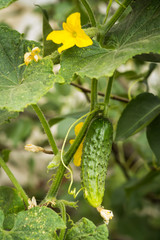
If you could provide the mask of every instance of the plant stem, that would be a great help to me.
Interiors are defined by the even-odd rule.
[[[79,146],[84,136],[90,122],[95,115],[99,110],[97,109],[94,110],[86,119],[79,133],[75,139],[75,140],[66,153],[63,158],[64,160],[65,165],[68,166],[72,158]],[[60,163],[60,165],[58,169],[55,177],[47,194],[45,198],[42,202],[41,204],[43,204],[49,201],[52,201],[53,197],[54,199],[56,195],[62,180],[66,169],[62,163]]]
[[[97,102],[97,83],[98,83],[97,79],[94,78],[90,81],[92,81],[91,84],[91,102],[90,111],[94,110],[96,106]]]
[[[104,36],[102,36],[101,42],[102,44],[105,36],[105,35],[111,28],[123,13],[133,0],[124,0],[121,4],[121,5],[117,10],[113,16],[111,18],[106,24],[106,25],[103,26]]]
[[[113,0],[109,0],[108,7],[107,5],[106,15],[104,21],[104,25],[107,19],[109,14],[109,13],[112,3]]]
[[[90,19],[91,23],[93,27],[96,27],[96,21],[92,10],[90,6],[87,1],[88,0],[80,0],[81,2],[84,6],[87,12]]]
[[[106,93],[104,101],[104,116],[107,116],[108,110],[109,101],[111,93],[112,85],[114,77],[115,76],[113,76],[109,78],[107,87],[106,92]]]
[[[15,177],[6,164],[2,158],[0,156],[0,165],[4,170],[8,176],[15,187],[20,194],[23,199],[25,203],[26,207],[28,207],[28,197],[27,195],[19,183],[16,179]]]
[[[66,209],[65,205],[62,201],[58,201],[58,203],[56,204],[58,208],[59,208],[61,212],[62,218],[65,224],[66,224]],[[62,229],[60,232],[59,236],[59,240],[63,240],[64,238],[64,234],[65,236],[66,229]]]
[[[32,106],[38,117],[44,129],[45,133],[46,133],[50,144],[52,148],[54,154],[56,155],[58,152],[59,151],[57,147],[54,139],[52,134],[48,123],[44,115],[38,105],[34,104],[32,104]]]

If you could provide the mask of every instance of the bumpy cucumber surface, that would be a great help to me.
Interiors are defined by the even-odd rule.
[[[84,140],[83,147],[82,157],[81,172],[81,176],[82,184],[84,191],[84,196],[93,207],[97,207],[101,205],[103,199],[105,188],[105,182],[107,170],[108,160],[110,156],[112,146],[113,136],[113,130],[112,125],[108,119],[103,117],[95,117],[92,121],[89,127]]]

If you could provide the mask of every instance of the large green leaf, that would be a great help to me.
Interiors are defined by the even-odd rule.
[[[5,123],[9,122],[10,119],[18,117],[18,113],[14,112],[9,112],[6,110],[0,110],[0,125]]]
[[[23,200],[20,196],[16,189],[5,186],[1,186],[0,189],[0,209],[3,210],[3,211],[5,215],[13,213],[17,213],[25,209],[24,205]]]
[[[118,122],[116,134],[116,140],[123,140],[136,133],[149,124],[160,112],[160,99],[152,94],[150,93],[142,93],[128,103],[121,116]]]
[[[15,217],[18,212],[25,210],[25,208],[23,200],[20,196],[18,191],[16,189],[5,186],[1,186],[0,189],[0,210],[2,210],[4,214],[5,218],[4,219],[3,225],[4,229],[9,230],[13,228]]]
[[[0,0],[0,9],[4,8],[8,6],[12,3],[18,0]]]
[[[106,225],[101,225],[97,227],[89,220],[85,218],[83,218],[78,222],[69,230],[68,231],[66,236],[66,240],[108,240],[108,229]]]
[[[148,125],[147,130],[147,137],[149,144],[157,159],[160,165],[160,114]]]
[[[38,62],[39,63],[33,62],[27,67],[19,65],[23,63],[24,53],[28,51],[27,48],[28,46],[32,48],[34,44],[38,45],[39,44],[32,41],[27,41],[23,39],[21,35],[17,32],[6,27],[0,26],[0,56],[1,54],[0,63],[0,110],[5,108],[10,111],[23,111],[24,108],[31,104],[37,103],[38,100],[53,86],[54,76],[52,69],[53,65],[50,59],[46,58],[43,59]]]
[[[61,61],[61,69],[59,74],[64,78],[64,82],[68,83],[72,81],[74,75],[77,74],[83,77],[87,76],[91,78],[99,78],[103,76],[111,76],[117,67],[118,67],[132,57],[138,54],[153,52],[154,53],[160,53],[160,0],[139,0],[134,3],[132,12],[120,23],[116,25],[109,31],[105,38],[105,48],[101,48],[97,42],[96,42],[91,46],[84,48],[80,48],[74,47],[66,51],[62,54]]]
[[[58,215],[57,213],[50,209],[45,207],[36,207],[27,211],[23,211],[17,214],[16,218],[15,219],[14,226],[10,232],[4,230],[3,227],[4,216],[2,211],[0,211],[0,239],[11,240],[25,240],[23,239],[32,240],[54,240],[56,239],[55,232],[57,229],[61,229],[65,228],[65,225],[63,221]]]

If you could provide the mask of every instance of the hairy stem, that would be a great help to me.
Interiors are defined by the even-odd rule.
[[[107,116],[108,111],[109,101],[111,93],[112,85],[114,77],[113,76],[109,78],[107,87],[106,92],[106,93],[104,101],[104,116]]]
[[[27,195],[17,180],[6,164],[2,158],[0,156],[0,165],[4,170],[8,176],[15,187],[20,194],[23,199],[25,203],[26,207],[28,207],[28,197]]]
[[[58,203],[56,204],[58,208],[59,208],[61,212],[62,218],[65,224],[66,224],[66,209],[65,205],[62,201],[58,201]],[[66,229],[61,229],[60,232],[59,236],[59,240],[63,240],[64,238],[64,234],[65,236]]]
[[[97,102],[97,79],[93,78],[92,80],[91,89],[91,102],[90,111],[94,110],[96,106]]]
[[[58,149],[56,145],[55,141],[52,134],[48,123],[44,115],[38,105],[34,104],[32,104],[32,106],[38,117],[44,129],[45,133],[46,133],[50,144],[52,148],[54,154],[56,155],[58,153]]]
[[[101,43],[103,44],[104,39],[105,35],[112,27],[115,23],[120,17],[123,13],[133,0],[124,0],[113,16],[111,18],[106,24],[103,28],[104,34],[101,39]]]
[[[104,25],[107,20],[109,13],[109,11],[111,7],[113,0],[109,0],[108,7],[107,5],[106,15],[104,21]]]
[[[81,2],[84,6],[87,12],[90,19],[90,21],[93,27],[97,26],[96,25],[96,21],[92,10],[90,6],[87,1],[88,0],[80,0]]]

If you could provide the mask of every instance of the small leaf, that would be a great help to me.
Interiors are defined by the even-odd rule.
[[[8,7],[10,4],[18,0],[0,0],[0,9]]]
[[[62,219],[52,210],[46,207],[36,207],[27,211],[23,211],[17,214],[16,218],[15,219],[14,226],[10,232],[7,232],[7,237],[5,239],[6,233],[6,232],[3,228],[3,225],[4,217],[2,213],[0,215],[0,239],[15,240],[19,239],[20,240],[28,239],[29,240],[54,240],[56,239],[55,232],[57,229],[61,229],[65,228],[65,225]]]
[[[150,93],[142,93],[128,103],[121,116],[118,122],[116,134],[116,141],[125,139],[141,130],[142,129],[146,126],[159,114],[160,110],[160,99],[152,94]]]
[[[17,118],[18,117],[18,113],[14,112],[9,112],[6,110],[0,110],[0,125],[4,124],[5,123],[9,123],[9,120],[13,118]]]
[[[25,209],[24,205],[23,200],[20,196],[17,190],[16,189],[5,186],[1,186],[0,189],[0,209],[3,210],[4,214],[5,215],[9,214],[16,213]]]
[[[66,236],[66,240],[101,240],[107,240],[108,238],[108,229],[106,225],[104,224],[97,227],[91,221],[86,218],[83,218],[78,222],[69,230],[68,231]]]
[[[159,164],[160,164],[160,114],[148,125],[147,130],[147,138],[150,146],[157,159]]]
[[[1,54],[0,63],[0,109],[6,109],[10,111],[23,111],[24,108],[31,104],[35,104],[43,95],[47,93],[49,89],[53,86],[54,76],[52,69],[53,69],[53,65],[51,59],[45,58],[36,63],[36,62],[30,63],[28,67],[22,66],[20,67],[24,60],[23,60],[25,52],[28,52],[27,47],[39,46],[39,44],[35,42],[31,41],[27,41],[23,39],[21,35],[17,32],[1,25],[0,30],[0,56]]]

